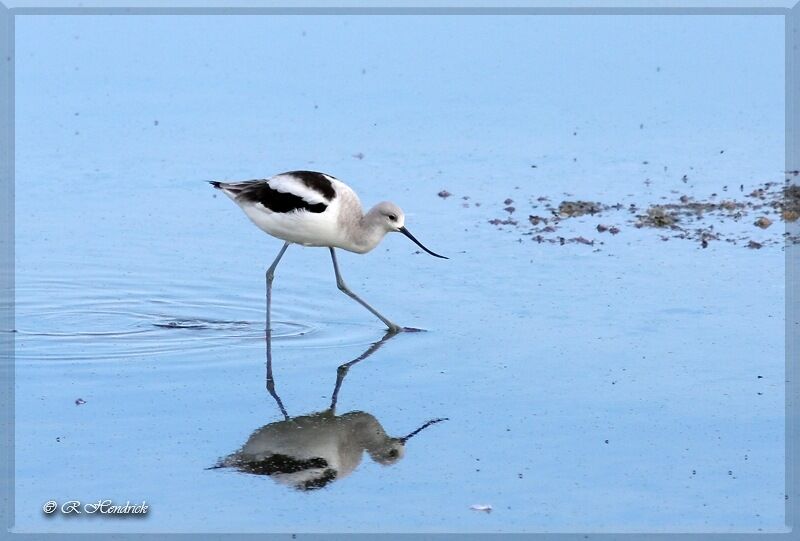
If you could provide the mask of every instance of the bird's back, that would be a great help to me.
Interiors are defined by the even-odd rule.
[[[239,205],[254,224],[267,233],[280,239],[308,246],[328,246],[339,247],[353,251],[359,251],[353,243],[354,234],[363,215],[361,204],[355,192],[343,182],[327,174],[309,171],[293,171],[274,176],[270,178],[240,182],[212,182],[213,186],[221,190]]]

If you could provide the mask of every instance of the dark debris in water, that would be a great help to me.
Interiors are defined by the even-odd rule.
[[[675,226],[678,222],[679,218],[676,213],[662,206],[655,205],[646,210],[646,214],[637,216],[638,222],[634,225],[639,228],[644,227],[667,228]]]
[[[247,327],[251,323],[244,321],[230,321],[214,320],[192,319],[174,319],[161,322],[152,323],[154,327],[173,329],[192,329],[196,330],[215,329],[226,329]]]
[[[596,229],[599,233],[603,233],[608,232],[612,235],[616,235],[619,234],[620,230],[617,226],[611,226],[603,224],[597,224]]]
[[[764,229],[768,228],[772,223],[772,222],[773,221],[766,217],[763,216],[759,218],[753,223],[758,227]]]
[[[496,219],[488,220],[490,224],[499,226],[500,225],[518,225],[518,222],[513,219],[510,218],[502,220],[500,219]]]
[[[717,192],[709,195],[708,199],[699,199],[672,189],[675,199],[663,195],[658,204],[616,203],[611,204],[578,199],[562,200],[556,207],[549,196],[539,195],[518,198],[516,205],[512,198],[505,198],[497,208],[506,212],[505,216],[492,218],[486,221],[500,230],[511,230],[536,242],[563,245],[572,243],[594,246],[598,241],[580,236],[566,235],[562,232],[570,219],[582,217],[581,223],[597,217],[594,227],[598,234],[610,233],[614,237],[626,226],[659,230],[658,236],[663,242],[675,239],[697,242],[700,248],[706,248],[716,241],[758,250],[766,245],[800,244],[800,234],[784,233],[779,237],[752,239],[746,231],[767,230],[777,221],[794,222],[800,220],[800,185],[793,185],[788,177],[785,184],[780,182],[765,182],[746,194],[742,183],[739,187],[742,199],[727,198],[719,200]],[[518,221],[511,217],[512,213],[525,211],[520,199],[527,199],[530,208],[527,220]],[[727,225],[741,223],[739,233],[731,232]],[[453,194],[443,189],[438,197],[446,198]],[[726,184],[719,192],[730,193]],[[689,178],[685,174],[681,180],[685,181]],[[468,200],[470,196],[463,196],[462,200]]]
[[[548,222],[548,218],[543,217],[534,215],[529,215],[529,221],[533,226],[537,226],[541,223],[547,224]]]
[[[563,201],[558,208],[558,214],[562,217],[574,217],[589,214],[593,215],[601,212],[604,208],[601,204],[589,201]]]

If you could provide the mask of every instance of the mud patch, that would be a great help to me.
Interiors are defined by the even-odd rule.
[[[674,239],[694,241],[704,249],[715,241],[757,250],[767,245],[800,244],[800,234],[779,233],[779,228],[773,226],[777,221],[794,222],[800,219],[800,186],[791,184],[791,178],[784,182],[764,182],[745,194],[744,184],[739,185],[740,197],[717,200],[718,194],[713,192],[708,198],[702,199],[672,189],[673,198],[662,195],[660,203],[617,202],[612,204],[580,199],[566,199],[554,206],[550,196],[533,195],[528,198],[529,207],[527,220],[512,218],[515,213],[525,212],[523,198],[506,198],[493,208],[503,215],[484,220],[502,231],[514,231],[538,243],[559,245],[578,244],[593,246],[605,243],[581,235],[572,227],[562,233],[572,221],[580,224],[597,217],[599,222],[592,225],[598,234],[608,234],[612,237],[623,232],[625,227],[655,230],[661,242]],[[751,233],[769,230],[769,238],[751,238]],[[439,197],[451,196],[450,192],[439,192]],[[729,186],[725,185],[719,191],[727,194]],[[467,201],[470,196],[464,195],[460,198]]]
[[[562,201],[558,208],[558,214],[562,217],[573,217],[582,216],[588,214],[592,215],[600,213],[604,207],[599,203],[588,201]]]

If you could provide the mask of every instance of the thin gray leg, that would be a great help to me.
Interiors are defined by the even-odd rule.
[[[286,241],[277,256],[266,272],[266,328],[267,332],[271,332],[271,291],[274,278],[275,269],[283,256],[285,252],[291,243]]]
[[[339,366],[337,370],[337,378],[332,395],[330,410],[335,410],[337,403],[339,392],[346,375],[352,366],[366,359],[376,352],[385,342],[396,335],[397,332],[387,331],[383,337],[378,341],[374,343],[363,353],[359,357]]]
[[[383,322],[391,333],[396,333],[404,330],[404,328],[394,323],[385,317],[358,296],[347,287],[340,273],[334,248],[329,247],[332,259],[337,282],[337,288],[358,302]]]
[[[275,270],[288,247],[291,244],[287,241],[283,246],[275,259],[266,272],[266,326],[265,330],[266,352],[266,366],[267,370],[266,379],[266,386],[268,391],[275,400],[285,418],[288,419],[289,417],[280,398],[277,394],[275,390],[274,380],[272,366],[271,335],[271,289]]]
[[[280,398],[275,389],[274,379],[272,365],[271,336],[271,332],[268,328],[266,332],[266,387],[271,396],[273,397],[285,419],[289,419],[288,414]]]

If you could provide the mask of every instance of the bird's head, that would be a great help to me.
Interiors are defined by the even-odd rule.
[[[386,201],[376,204],[372,211],[380,217],[380,222],[385,230],[388,232],[397,231],[404,227],[405,220],[405,216],[402,210],[396,204]]]
[[[373,461],[385,466],[392,465],[394,464],[403,458],[405,451],[405,443],[398,438],[389,438],[381,446],[372,449],[368,449],[368,452]]]
[[[447,257],[435,253],[428,249],[411,234],[405,227],[405,216],[402,210],[396,204],[389,202],[380,202],[371,209],[369,215],[377,216],[377,220],[381,227],[387,232],[399,232],[405,235],[426,252],[429,254],[439,258],[448,259]]]

